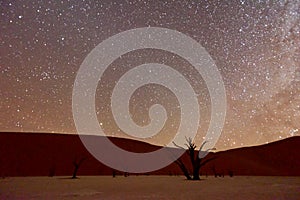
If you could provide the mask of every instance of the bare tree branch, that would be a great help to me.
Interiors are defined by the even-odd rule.
[[[174,146],[181,149],[186,151],[188,153],[190,161],[192,165],[193,171],[193,176],[191,177],[188,169],[184,163],[180,158],[175,161],[175,162],[180,168],[188,180],[200,180],[200,174],[199,176],[200,170],[200,168],[207,164],[209,162],[217,158],[215,157],[211,158],[203,161],[203,158],[199,156],[201,152],[204,152],[202,150],[204,147],[209,141],[204,141],[201,145],[199,151],[197,155],[195,154],[196,150],[196,146],[197,147],[193,141],[192,138],[188,138],[186,137],[185,136],[187,149],[184,148],[178,145],[173,141]],[[205,152],[215,149],[216,148],[210,148],[211,149],[207,149]]]

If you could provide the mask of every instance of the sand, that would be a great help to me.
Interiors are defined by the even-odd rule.
[[[300,177],[270,177],[240,176],[220,178],[210,177],[205,177],[200,181],[187,181],[181,176],[132,176],[126,177],[118,176],[114,178],[110,176],[82,176],[78,179],[70,179],[66,177],[15,177],[0,179],[0,199],[198,199],[212,199],[216,200],[223,199],[246,199],[250,200],[269,199],[284,199],[293,200],[300,199]]]

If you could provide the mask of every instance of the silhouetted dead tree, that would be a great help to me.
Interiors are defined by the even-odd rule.
[[[187,145],[186,143],[186,145],[188,149],[187,150],[192,166],[193,170],[192,177],[191,177],[189,172],[186,166],[182,161],[181,159],[177,159],[175,162],[180,168],[188,180],[200,180],[200,174],[199,176],[200,170],[200,168],[207,164],[209,162],[217,158],[215,157],[213,157],[209,159],[203,160],[203,158],[199,156],[204,146],[208,141],[203,142],[203,143],[200,147],[198,154],[197,153],[196,148],[197,146],[193,142],[191,138],[186,138]],[[178,145],[173,142],[174,145],[179,148],[184,149],[184,148]],[[212,150],[215,150],[213,149],[209,149],[205,152]]]
[[[77,173],[79,168],[82,164],[87,158],[85,157],[83,157],[79,159],[75,158],[73,161],[74,170],[73,171],[72,179],[76,179],[77,177]]]

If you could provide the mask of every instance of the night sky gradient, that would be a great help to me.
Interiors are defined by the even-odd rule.
[[[72,112],[72,90],[77,71],[88,53],[101,42],[111,36],[129,29],[144,27],[163,27],[180,31],[197,41],[207,50],[214,60],[223,78],[227,95],[227,114],[224,129],[216,147],[222,149],[261,144],[300,134],[300,1],[199,1],[141,1],[137,0],[119,1],[99,1],[77,0],[60,1],[52,0],[12,1],[0,0],[1,21],[0,42],[0,131],[71,133],[76,133]],[[196,144],[202,141],[210,119],[210,101],[206,85],[187,61],[169,52],[151,49],[145,49],[131,52],[119,58],[112,63],[98,84],[96,100],[98,119],[106,134],[119,137],[128,137],[118,129],[111,114],[110,105],[110,95],[116,82],[128,70],[143,63],[154,62],[164,63],[181,72],[190,82],[199,96],[201,111],[201,128],[196,138]],[[169,117],[163,130],[156,136],[144,141],[162,145],[168,142],[174,136],[180,120],[180,106],[173,93],[162,86],[151,84],[138,89],[132,97],[130,109],[134,121],[141,126],[149,123],[148,110],[153,103],[160,103],[165,106]],[[105,104],[97,104],[99,98],[104,99]]]

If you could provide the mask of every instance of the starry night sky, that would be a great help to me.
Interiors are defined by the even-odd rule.
[[[14,1],[0,0],[1,21],[0,44],[0,131],[76,133],[72,112],[72,90],[77,71],[88,53],[101,42],[111,36],[126,30],[142,27],[163,27],[180,31],[197,41],[207,50],[214,60],[222,76],[226,89],[228,103],[226,121],[221,137],[216,146],[218,150],[265,143],[300,134],[300,1],[217,1],[141,1],[137,0],[119,1],[90,1],[86,0],[62,1],[50,0]],[[161,50],[145,49],[131,52],[115,60],[105,73],[98,86],[96,96],[96,109],[99,122],[107,135],[126,137],[116,126],[110,111],[110,95],[115,84],[125,71],[144,63],[151,62],[164,63],[180,71],[189,81],[199,95],[199,101],[201,108],[201,127],[195,141],[201,141],[210,120],[210,108],[209,93],[201,77],[195,75],[193,67],[183,58]],[[130,109],[134,121],[140,125],[146,125],[149,121],[147,109],[154,103],[165,105],[169,118],[162,131],[156,136],[145,141],[161,145],[170,140],[178,128],[180,109],[176,96],[162,86],[151,84],[138,89],[132,97]],[[104,99],[105,104],[97,104],[99,98]]]

